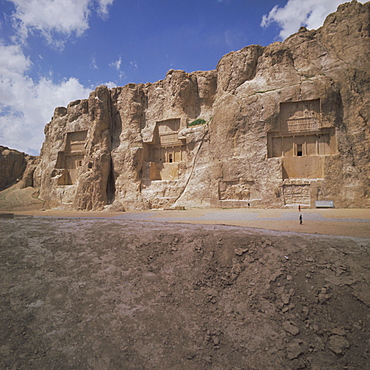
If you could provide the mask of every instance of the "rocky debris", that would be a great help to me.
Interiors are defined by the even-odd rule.
[[[87,365],[92,368],[239,369],[251,368],[298,369],[367,368],[369,361],[368,341],[370,333],[369,297],[370,241],[362,239],[270,233],[267,238],[260,232],[234,227],[169,224],[90,219],[34,219],[16,218],[12,220],[0,220],[0,270],[3,278],[0,283],[3,298],[0,303],[1,368],[83,368]],[[356,282],[349,285],[344,283],[349,278]]]
[[[331,295],[329,294],[328,293],[328,289],[324,287],[323,289],[322,287],[318,295],[318,302],[322,304],[325,303],[330,299]]]
[[[350,347],[350,343],[348,342],[344,336],[336,335],[332,335],[329,339],[328,345],[329,349],[335,353],[336,354],[343,354],[344,350],[348,349]]]
[[[304,353],[304,350],[303,341],[299,339],[293,339],[287,346],[287,356],[289,360],[293,360],[297,358],[302,354]]]
[[[40,197],[50,206],[89,210],[194,207],[277,207],[302,205],[314,208],[316,200],[333,200],[336,207],[369,207],[370,139],[368,120],[370,114],[369,73],[369,19],[370,3],[352,2],[340,5],[336,12],[328,16],[323,26],[317,30],[302,29],[283,42],[276,42],[266,47],[251,45],[223,56],[213,71],[187,73],[179,70],[170,70],[162,81],[144,84],[132,84],[111,89],[101,85],[86,99],[72,102],[66,107],[56,108],[51,122],[47,124],[40,162],[34,173],[33,184],[40,187]]]
[[[245,253],[248,252],[249,248],[236,248],[234,251],[237,256],[241,256]]]
[[[291,322],[287,321],[286,320],[283,324],[283,329],[294,336],[296,336],[300,331],[298,327],[294,326]]]

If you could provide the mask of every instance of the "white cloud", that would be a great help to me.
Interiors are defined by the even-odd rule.
[[[276,22],[281,29],[279,37],[283,40],[292,34],[298,31],[301,26],[305,26],[310,29],[317,29],[322,25],[327,15],[335,11],[340,4],[343,3],[343,0],[304,0],[306,1],[298,0],[289,0],[283,9],[276,6],[272,8],[269,14],[263,16],[261,24],[262,27],[268,27],[271,23]]]
[[[104,19],[108,14],[108,8],[115,0],[7,0],[14,4],[14,11],[11,16],[13,21],[14,35],[10,38],[14,40],[14,45],[4,45],[0,38],[0,144],[35,155],[39,153],[44,138],[43,131],[45,124],[49,122],[56,106],[65,106],[71,101],[78,99],[87,98],[91,90],[86,88],[75,78],[66,78],[60,82],[54,82],[51,76],[47,77],[43,76],[37,81],[31,78],[28,73],[32,65],[30,58],[24,54],[22,48],[27,43],[27,39],[30,34],[42,35],[53,46],[62,46],[71,35],[81,36],[89,27],[89,18],[94,11]],[[94,58],[91,67],[97,68]]]
[[[52,1],[48,0],[11,0],[15,6],[15,11],[13,14],[13,19],[19,35],[24,42],[27,38],[29,33],[34,31],[38,31],[51,43],[55,32],[64,36],[69,36],[73,33],[80,37],[88,27],[88,18],[90,13],[89,4],[91,0],[56,0]]]
[[[88,97],[90,90],[82,86],[77,79],[73,78],[66,79],[59,83],[55,83],[49,78],[42,78],[38,81],[33,80],[27,76],[27,72],[31,65],[30,61],[23,53],[21,48],[15,45],[5,46],[0,43],[0,144],[32,154],[38,154],[44,139],[43,130],[46,123],[49,122],[54,110],[58,106],[66,106],[69,102],[74,100]]]
[[[108,15],[108,6],[112,4],[114,0],[98,0],[99,7],[98,9],[98,13],[104,20]]]
[[[50,44],[55,43],[59,46],[63,44],[64,38],[68,37],[74,34],[79,37],[89,28],[89,18],[93,9],[95,4],[97,4],[97,12],[101,17],[106,18],[108,14],[108,6],[112,4],[114,0],[19,0],[7,0],[13,3],[15,7],[15,11],[12,16],[18,36],[24,43],[30,33],[37,31],[41,33]]]
[[[117,61],[110,63],[109,66],[116,69],[118,71],[120,71],[120,68],[122,63],[122,59],[120,56],[117,60]]]
[[[114,82],[110,81],[102,84],[106,86],[110,89],[115,88],[118,86],[115,82]]]
[[[31,63],[29,59],[22,52],[20,46],[16,45],[12,45],[5,47],[0,44],[0,75],[11,75],[15,74],[22,73],[30,67]]]
[[[97,70],[99,69],[97,65],[95,56],[94,56],[91,61],[91,65],[90,63],[91,68]]]
[[[110,63],[109,66],[117,70],[119,74],[119,79],[122,79],[120,80],[127,78],[126,74],[122,69],[121,71],[122,60],[121,55],[117,60],[117,61]]]

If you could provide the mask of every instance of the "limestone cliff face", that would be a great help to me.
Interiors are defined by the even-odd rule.
[[[38,162],[36,157],[30,156],[24,153],[2,146],[0,146],[0,191],[16,183],[20,183],[21,188],[33,186],[33,172]]]
[[[278,207],[302,205],[314,207],[316,200],[333,200],[336,207],[369,207],[370,176],[369,127],[370,25],[370,3],[361,4],[354,1],[340,6],[336,12],[328,16],[323,26],[317,30],[302,29],[282,43],[275,43],[267,47],[252,45],[224,56],[213,71],[188,73],[172,70],[167,73],[165,79],[152,84],[133,84],[111,89],[100,85],[87,99],[56,109],[52,120],[45,128],[46,137],[41,153],[41,161],[35,172],[34,183],[40,186],[40,196],[51,206],[68,206],[75,209],[140,209],[185,206],[232,206]]]

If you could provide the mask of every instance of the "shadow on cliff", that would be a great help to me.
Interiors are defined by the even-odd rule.
[[[120,138],[120,137],[122,130],[122,121],[121,117],[117,108],[113,106],[112,108],[112,112],[111,135],[111,149],[113,150],[119,147],[121,143]]]
[[[110,160],[110,169],[107,181],[106,193],[107,197],[107,203],[108,205],[113,203],[115,199],[115,190],[116,192],[115,184],[114,167],[112,157]]]

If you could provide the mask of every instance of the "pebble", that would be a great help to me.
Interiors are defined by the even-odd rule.
[[[302,342],[299,340],[293,340],[292,342],[288,344],[287,349],[287,357],[291,360],[295,359],[304,352],[302,347],[301,344]]]
[[[341,354],[345,351],[344,350],[350,347],[350,345],[349,343],[344,336],[336,335],[332,335],[329,340],[328,345],[329,349],[333,352],[337,354]]]
[[[294,336],[298,334],[299,334],[300,331],[298,327],[294,326],[290,321],[287,321],[283,322],[283,329]]]
[[[290,295],[288,294],[283,293],[282,295],[281,293],[281,299],[284,304],[289,304],[290,300]]]
[[[248,252],[249,248],[235,248],[234,251],[235,254],[239,256],[243,255],[244,253]]]

